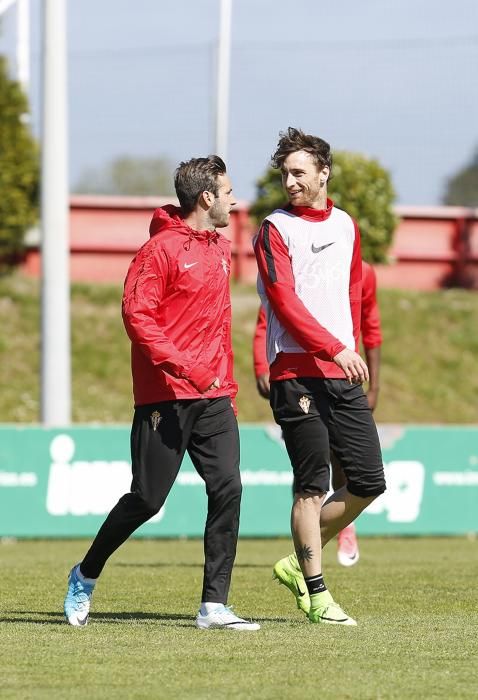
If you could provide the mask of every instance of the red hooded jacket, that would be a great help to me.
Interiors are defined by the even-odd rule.
[[[180,210],[171,204],[155,210],[150,226],[150,240],[141,247],[130,265],[125,281],[122,307],[123,321],[131,343],[131,355],[134,401],[136,406],[176,399],[213,398],[237,395],[237,386],[233,378],[233,357],[231,341],[231,307],[229,285],[231,254],[230,242],[216,231],[194,231],[182,219]],[[214,382],[218,376],[221,388],[201,393]]]

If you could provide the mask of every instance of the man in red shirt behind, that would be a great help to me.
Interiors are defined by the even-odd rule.
[[[327,182],[331,174],[332,160],[329,143],[292,127],[281,135],[271,164],[281,170],[283,186],[289,199],[289,207],[273,211],[263,222],[254,246],[259,272],[258,289],[267,319],[267,356],[270,367],[271,405],[275,420],[281,428],[294,473],[294,498],[291,515],[291,526],[295,552],[274,565],[274,575],[294,593],[297,604],[313,623],[352,625],[358,624],[335,601],[325,583],[322,571],[322,547],[351,522],[386,488],[378,434],[362,384],[369,379],[368,367],[358,353],[361,315],[362,273],[359,230],[355,221],[345,212],[337,208],[327,196]],[[348,482],[326,499],[330,481],[330,450],[338,457]]]
[[[379,390],[380,350],[382,339],[379,311],[376,294],[376,276],[373,267],[362,259],[362,295],[361,318],[361,337],[369,373],[369,384],[367,394],[368,403],[372,411],[376,408]],[[265,312],[261,304],[259,311],[253,341],[253,358],[257,389],[260,395],[266,399],[270,399],[269,365],[267,361],[266,344],[266,335],[267,325]],[[352,522],[337,534],[337,557],[340,564],[347,567],[356,564],[359,559],[359,550],[355,526]],[[332,479],[332,487],[334,491],[346,485],[346,478],[339,462],[331,451]]]
[[[94,587],[108,558],[140,526],[160,511],[174,483],[186,451],[207,488],[208,508],[204,539],[205,560],[201,603],[195,624],[202,629],[258,630],[260,625],[239,618],[226,606],[237,543],[242,486],[239,471],[239,436],[233,402],[237,389],[233,376],[233,356],[231,342],[231,307],[229,287],[231,243],[216,230],[228,225],[231,208],[235,202],[224,162],[216,155],[181,163],[175,174],[175,187],[181,208],[170,205],[155,210],[150,226],[150,240],[143,245],[132,262],[125,280],[122,309],[124,325],[131,342],[131,359],[135,410],[131,434],[132,480],[131,491],[121,498],[105,520],[84,559],[71,570],[64,607],[66,619],[74,626],[86,626]]]

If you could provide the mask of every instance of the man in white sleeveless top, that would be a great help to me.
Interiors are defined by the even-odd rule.
[[[368,368],[358,353],[360,328],[362,273],[359,230],[352,218],[334,205],[327,195],[327,183],[331,175],[332,161],[329,143],[291,127],[281,136],[271,164],[281,170],[283,183],[290,205],[267,216],[254,243],[259,270],[258,289],[267,317],[267,352],[270,369],[271,393],[270,401],[276,422],[280,425],[294,472],[294,498],[291,521],[295,552],[276,563],[273,574],[295,594],[298,607],[307,614],[311,622],[350,625],[357,624],[333,599],[324,582],[321,558],[322,547],[358,516],[360,512],[386,489],[378,435],[362,384],[368,380]],[[330,479],[330,449],[341,461],[348,483],[325,501]]]

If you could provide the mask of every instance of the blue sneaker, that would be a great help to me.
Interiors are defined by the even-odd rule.
[[[95,584],[94,582],[81,581],[78,575],[79,563],[71,569],[68,580],[68,589],[64,604],[64,609],[65,615],[69,623],[74,626],[85,626],[88,622],[90,604]]]

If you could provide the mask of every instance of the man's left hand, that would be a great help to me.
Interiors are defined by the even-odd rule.
[[[378,399],[378,389],[369,389],[367,393],[367,397],[368,403],[369,406],[372,411],[373,412],[376,407]]]

